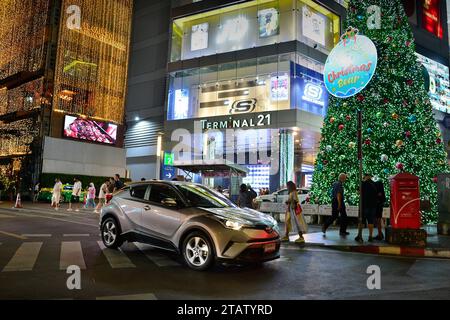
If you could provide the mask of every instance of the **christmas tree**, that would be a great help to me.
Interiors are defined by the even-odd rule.
[[[358,29],[360,35],[365,35],[373,41],[378,50],[378,65],[373,79],[365,89],[355,96],[344,99],[331,97],[329,109],[322,131],[322,138],[313,179],[312,198],[313,202],[324,204],[331,204],[330,189],[340,172],[348,173],[349,178],[346,184],[346,202],[351,205],[358,205],[359,199],[358,191],[360,182],[357,141],[357,109],[361,108],[363,116],[362,136],[363,170],[376,176],[384,182],[389,199],[389,177],[401,171],[409,172],[420,177],[421,198],[430,200],[433,210],[422,214],[423,223],[436,221],[437,181],[437,174],[448,171],[447,156],[440,132],[433,117],[432,107],[426,90],[422,68],[417,59],[412,31],[400,0],[350,0],[346,25]]]

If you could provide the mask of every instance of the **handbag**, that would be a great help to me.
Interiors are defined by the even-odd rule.
[[[302,208],[300,204],[297,204],[296,208],[295,209],[295,216],[297,219],[296,224],[298,229],[304,234],[308,232],[308,226],[305,219],[303,214],[301,213],[303,212]],[[298,225],[297,223],[298,220]]]

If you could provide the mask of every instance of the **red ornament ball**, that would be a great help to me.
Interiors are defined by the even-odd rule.
[[[438,177],[434,177],[433,180],[434,183],[438,183]]]
[[[436,143],[439,144],[443,143],[442,142],[442,141],[439,137],[437,140],[436,138]]]
[[[365,100],[365,96],[361,94],[360,93],[357,97],[357,99],[359,102],[363,102]]]
[[[371,140],[370,139],[366,139],[364,143],[366,145],[371,145]]]
[[[411,137],[411,132],[410,131],[406,131],[405,134],[405,135],[407,138]]]
[[[390,102],[390,100],[386,98],[384,100],[383,98],[383,103],[386,104]]]
[[[399,161],[396,165],[396,168],[399,170],[403,170],[404,168],[404,164],[400,162]]]
[[[340,124],[338,128],[341,132],[344,128],[344,125],[342,124]]]
[[[347,121],[349,121],[353,118],[349,115],[347,115],[346,118]]]
[[[326,165],[328,164],[328,161],[327,160],[323,160],[323,164]]]
[[[411,79],[410,79],[406,81],[406,84],[409,86],[413,85],[414,81]]]
[[[412,43],[410,42],[412,41],[406,41],[405,44],[407,47],[410,47]]]

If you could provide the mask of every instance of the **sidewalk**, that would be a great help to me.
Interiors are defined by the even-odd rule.
[[[44,203],[40,202],[38,203],[26,202],[22,202],[22,204],[23,208],[19,209],[15,209],[14,206],[16,204],[9,201],[2,201],[4,202],[0,202],[0,209],[21,210],[25,210],[43,212],[67,212],[68,204],[69,203],[62,203],[58,211],[53,208],[52,208],[50,203]],[[81,213],[85,212],[86,213],[92,212],[95,210],[91,208],[89,209],[83,209],[83,204],[80,204],[80,211]]]
[[[359,243],[354,240],[357,234],[357,228],[349,228],[347,231],[351,234],[346,237],[340,237],[338,229],[333,228],[328,230],[324,237],[320,226],[310,226],[309,233],[304,235],[306,246],[317,246],[344,251],[386,255],[393,255],[409,257],[422,257],[445,258],[450,259],[450,237],[438,235],[436,226],[430,226],[424,227],[428,234],[427,243],[426,248],[392,245],[384,241],[375,241],[371,243],[367,241],[368,237],[368,230],[364,228],[363,235],[364,243]],[[377,230],[373,234],[377,236]],[[290,239],[295,240],[295,236]],[[282,224],[280,227],[285,228]]]

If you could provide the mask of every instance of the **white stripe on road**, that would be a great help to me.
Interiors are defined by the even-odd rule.
[[[146,294],[127,295],[119,296],[113,296],[97,297],[96,300],[157,300],[156,296],[154,294],[150,293]]]
[[[88,237],[91,235],[89,234],[64,234],[63,237]]]
[[[52,237],[52,235],[50,234],[22,234],[23,237],[31,238],[35,237],[33,238],[41,238],[48,237]]]
[[[73,265],[77,266],[81,269],[86,269],[86,267],[80,241],[74,242],[61,242],[60,265],[60,270],[66,270],[69,266]]]
[[[175,261],[172,260],[163,254],[154,251],[156,250],[151,247],[141,243],[134,243],[134,244],[145,256],[159,267],[177,266],[181,265]]]
[[[18,249],[13,257],[9,262],[4,268],[2,272],[28,271],[32,270],[35,264],[41,248],[43,242],[24,242]]]
[[[134,268],[136,267],[131,261],[122,251],[118,250],[109,249],[105,247],[102,241],[98,241],[98,244],[101,249],[102,250],[110,265],[113,269],[124,268]]]

